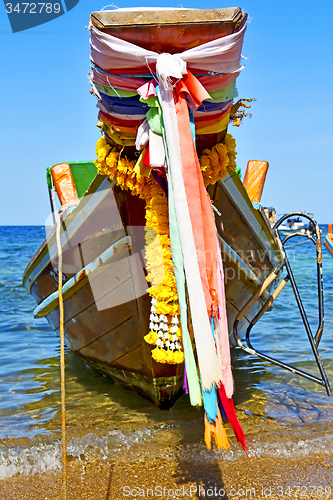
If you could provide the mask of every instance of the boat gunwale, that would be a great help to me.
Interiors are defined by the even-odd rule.
[[[282,257],[274,233],[266,219],[263,217],[261,212],[254,208],[250,200],[247,198],[246,191],[237,174],[231,173],[224,178],[218,181],[230,200],[235,206],[241,217],[243,217],[247,225],[259,244],[265,251],[267,257],[271,263],[273,268],[281,261]],[[52,259],[49,253],[50,249],[55,245],[55,230],[56,226],[54,226],[37,251],[30,261],[23,275],[23,284],[29,292],[33,284],[46,267],[48,266]],[[93,182],[84,195],[78,204],[71,213],[67,213],[61,224],[66,223],[66,232],[76,217],[89,200],[89,194],[94,195],[102,185],[106,178],[110,184],[108,189],[112,189],[115,185],[115,181],[110,181],[109,176],[97,175]],[[250,212],[264,232],[266,241],[262,237],[254,231],[252,226],[244,215],[244,212],[235,198],[229,190],[229,180],[231,180],[240,197],[246,204]],[[29,284],[27,284],[27,280],[42,261],[46,258],[48,253],[49,258],[37,272]],[[272,259],[272,253],[267,251],[268,244],[277,260]],[[80,225],[75,229],[75,233],[79,229]]]
[[[94,278],[96,274],[102,272],[100,268],[105,265],[120,259],[128,255],[128,249],[120,252],[117,251],[119,245],[127,244],[127,245],[131,246],[131,236],[125,236],[114,243],[92,261],[85,266],[72,277],[66,281],[62,287],[62,295],[64,301],[71,297],[78,289],[85,285],[88,280]],[[38,305],[34,311],[34,317],[37,318],[46,316],[50,311],[55,309],[59,304],[59,290],[57,290],[48,296]]]
[[[45,257],[45,253],[56,244],[56,224],[55,224],[38,249],[30,260],[24,271],[22,279],[23,286],[30,291],[31,287],[39,275],[47,266],[51,261],[51,257],[29,285],[26,285],[27,280],[39,263]],[[96,193],[101,186],[104,180],[107,179],[110,183],[112,188],[115,184],[115,181],[110,181],[107,175],[97,175],[90,186],[79,202],[71,212],[67,211],[64,215],[61,222],[63,227],[63,233],[69,228],[71,224],[83,207],[87,204],[89,200],[88,196]],[[66,224],[64,229],[65,222]]]
[[[253,207],[251,200],[249,199],[246,191],[239,177],[236,173],[230,173],[222,179],[219,179],[218,183],[220,184],[223,190],[227,194],[230,201],[236,206],[237,210],[245,222],[247,226],[262,248],[266,251],[267,243],[273,251],[277,261],[273,261],[271,252],[266,252],[266,255],[274,268],[282,262],[283,258],[275,235],[266,216],[264,219],[261,211]],[[243,201],[247,206],[250,212],[262,229],[259,234],[254,230],[253,225],[245,216],[241,206],[240,206],[235,197],[229,188],[230,182],[227,181],[231,181]],[[264,241],[261,235],[263,231],[267,241]]]
[[[239,269],[241,275],[243,275],[245,279],[241,280],[246,286],[254,292],[261,286],[262,282],[258,276],[254,273],[249,265],[233,250],[231,246],[227,244],[223,238],[218,234],[218,238],[221,245],[221,251],[229,260],[235,268]],[[263,298],[269,299],[269,295],[266,290],[263,294]]]

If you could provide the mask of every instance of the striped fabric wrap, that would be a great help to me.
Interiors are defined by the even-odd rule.
[[[206,413],[207,425],[216,427],[205,434],[218,434],[224,419],[233,426],[237,439],[245,449],[246,439],[238,422],[232,401],[233,390],[224,285],[223,267],[213,212],[210,199],[205,188],[195,145],[195,134],[212,134],[225,130],[228,125],[232,100],[236,95],[235,80],[243,67],[240,63],[242,47],[246,24],[237,32],[173,55],[166,53],[159,54],[112,36],[90,24],[92,69],[90,77],[93,91],[98,100],[99,118],[108,137],[125,135],[132,140],[139,150],[148,146],[151,157],[156,159],[153,167],[164,169],[169,186],[169,203],[170,235],[173,257],[179,300],[182,327],[187,330],[187,315],[185,295],[185,279],[187,288],[198,367],[196,367],[188,332],[183,342],[187,379],[192,404],[200,404],[202,397]],[[216,442],[228,442],[224,439],[216,438]]]

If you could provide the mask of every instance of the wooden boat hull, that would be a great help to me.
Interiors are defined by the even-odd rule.
[[[144,202],[115,186],[107,177],[97,176],[78,206],[64,217],[61,237],[63,257],[63,286],[65,334],[68,345],[73,352],[91,367],[145,396],[161,408],[170,408],[182,390],[183,380],[183,365],[171,365],[156,363],[151,356],[151,346],[143,340],[148,331],[150,308],[150,299],[146,291],[147,286],[144,256],[145,241],[144,237],[145,215]],[[210,195],[219,213],[216,218],[224,262],[228,320],[230,335],[236,315],[280,261],[280,255],[268,222],[264,215],[254,209],[237,175],[229,176],[210,188]],[[54,330],[59,331],[58,282],[58,260],[54,227],[25,270],[23,281],[27,289],[31,292],[39,305],[34,313],[36,317],[45,316]],[[241,330],[245,328],[260,306],[259,302],[253,306],[240,325]]]

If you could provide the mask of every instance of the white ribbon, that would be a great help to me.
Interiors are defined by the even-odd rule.
[[[209,72],[226,73],[234,73],[239,71],[244,67],[240,65],[241,50],[246,29],[246,23],[244,26],[236,33],[225,36],[177,54],[173,55],[172,59],[166,58],[166,54],[159,54],[103,32],[94,26],[90,24],[91,59],[98,67],[104,70],[112,72],[112,69],[125,69],[136,68],[140,66],[148,66],[153,63],[157,63],[158,59],[161,67],[162,74],[170,74],[170,66],[173,71],[183,74],[183,63],[190,67]],[[177,71],[175,63],[176,60],[180,63]]]
[[[136,142],[135,145],[137,150],[139,151],[144,148],[147,144],[149,140],[149,132],[150,128],[147,119],[145,119],[141,124],[138,129],[136,138]]]
[[[157,77],[159,81],[160,85],[162,84],[166,90],[172,87],[171,77],[178,81],[187,73],[186,64],[178,55],[174,55],[167,53],[163,53],[158,55],[156,63],[156,69]]]
[[[191,315],[202,384],[203,390],[209,390],[214,386],[218,386],[222,380],[222,372],[217,354],[206,307],[206,303],[202,286],[195,243],[185,189],[182,171],[180,144],[176,113],[172,90],[167,90],[161,85],[158,95],[162,109],[168,148],[169,166],[172,180],[174,196],[174,203],[182,249],[184,257],[184,265],[191,310]]]

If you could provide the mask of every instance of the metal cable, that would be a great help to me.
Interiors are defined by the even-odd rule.
[[[286,248],[288,248],[299,245],[305,243],[306,243],[309,241],[307,240],[300,242],[287,246],[283,247]]]

